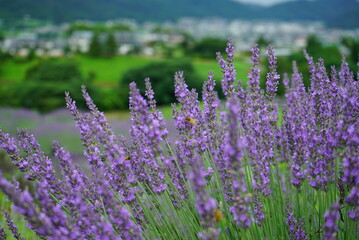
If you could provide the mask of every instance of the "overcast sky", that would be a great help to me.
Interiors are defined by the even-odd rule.
[[[273,5],[279,3],[291,1],[294,1],[292,0],[234,0],[236,1],[244,3],[249,3],[256,4],[264,6],[268,6]]]

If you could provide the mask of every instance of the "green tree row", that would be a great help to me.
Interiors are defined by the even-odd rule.
[[[136,82],[143,94],[145,90],[144,79],[150,76],[156,96],[157,104],[169,104],[175,101],[174,96],[173,78],[176,71],[184,71],[186,78],[192,80],[188,83],[190,88],[195,88],[200,91],[202,84],[202,80],[195,71],[192,63],[188,60],[172,60],[153,63],[143,67],[130,70],[122,76],[119,76],[120,80],[118,86],[113,88],[102,88],[94,85],[92,75],[85,77],[82,74],[77,63],[73,61],[64,59],[48,59],[41,61],[36,65],[28,69],[24,79],[21,83],[15,84],[6,83],[2,84],[0,79],[0,106],[21,107],[36,110],[40,112],[48,112],[65,106],[64,97],[64,91],[70,92],[72,97],[80,108],[85,107],[85,103],[81,95],[81,85],[85,85],[99,108],[104,111],[128,108],[128,86],[130,82]]]
[[[343,55],[338,45],[324,45],[316,35],[310,35],[307,40],[307,44],[305,48],[306,52],[316,61],[321,57],[324,61],[326,68],[329,69],[334,65],[338,70],[342,62],[341,60]],[[292,55],[278,57],[277,71],[283,76],[286,72],[289,76],[292,72],[293,62],[295,61],[299,70],[302,74],[305,86],[308,87],[310,86],[310,77],[308,69],[308,63],[303,51],[299,51],[291,54]],[[342,44],[348,49],[349,53],[346,57],[350,67],[354,73],[356,70],[356,64],[358,60],[359,40],[348,38],[342,39]],[[261,87],[265,89],[265,76],[269,71],[267,66],[263,66],[265,67],[265,71],[263,71],[262,78]],[[278,95],[282,96],[284,93],[284,86],[281,81],[278,87]]]
[[[129,26],[125,24],[120,23],[116,23],[110,26],[108,26],[104,24],[89,24],[81,22],[75,22],[70,26],[66,33],[70,36],[73,32],[78,31],[91,31],[99,33],[102,32],[124,31],[133,31],[133,29]]]

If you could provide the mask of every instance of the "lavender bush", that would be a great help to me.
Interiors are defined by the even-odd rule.
[[[222,106],[214,90],[215,84],[212,71],[203,86],[203,109],[196,91],[188,89],[183,72],[175,73],[175,93],[178,103],[173,105],[174,122],[179,136],[174,142],[169,140],[165,121],[162,114],[156,107],[156,102],[149,78],[145,80],[147,89],[145,96],[141,95],[135,84],[130,84],[131,139],[129,143],[113,132],[103,113],[98,110],[84,87],[82,91],[90,112],[82,114],[67,92],[66,102],[79,130],[91,172],[87,174],[71,161],[71,154],[57,142],[53,142],[53,150],[62,170],[62,177],[57,177],[50,158],[44,154],[34,136],[26,130],[19,130],[17,139],[0,130],[0,144],[27,179],[35,182],[38,188],[33,195],[5,179],[0,177],[0,188],[13,203],[14,208],[25,217],[31,229],[42,239],[246,239],[358,239],[359,205],[359,85],[344,59],[340,71],[333,68],[329,74],[321,58],[317,63],[307,54],[312,85],[306,90],[301,76],[294,62],[292,76],[283,76],[286,89],[286,102],[283,107],[283,118],[278,125],[278,106],[275,97],[280,76],[276,71],[276,59],[273,48],[269,46],[267,52],[270,70],[267,76],[265,93],[260,87],[259,48],[255,44],[252,50],[252,66],[246,91],[236,76],[233,44],[229,40],[226,51],[227,59],[218,52],[217,57],[223,73],[222,88],[227,102]],[[6,212],[7,222],[15,238],[22,238],[10,217]],[[7,238],[4,229],[0,225],[0,239]]]

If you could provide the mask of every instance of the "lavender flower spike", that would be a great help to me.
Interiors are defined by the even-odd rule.
[[[288,201],[287,203],[286,214],[287,216],[286,223],[289,228],[289,230],[288,234],[290,239],[301,240],[306,240],[307,238],[306,231],[305,233],[303,219],[297,220],[294,215],[293,211]]]
[[[218,63],[222,69],[223,77],[221,81],[222,85],[222,90],[225,96],[229,97],[230,96],[234,94],[235,90],[234,83],[236,79],[236,71],[234,67],[234,58],[233,58],[235,50],[233,44],[232,39],[228,39],[227,47],[226,48],[226,52],[228,57],[226,61],[225,61],[218,51],[217,56]]]
[[[25,218],[31,225],[34,230],[37,234],[37,235],[41,237],[45,237],[54,236],[54,229],[49,218],[45,215],[40,213],[33,203],[33,199],[30,194],[30,193],[26,191],[22,192],[6,180],[0,176],[0,190],[2,190],[14,204],[16,208]]]
[[[339,218],[339,216],[340,204],[335,203],[337,204],[333,204],[328,211],[324,214],[325,222],[324,226],[323,227],[324,234],[323,239],[326,240],[336,240],[336,233],[338,230],[338,225],[337,227],[336,222]]]
[[[260,78],[259,59],[259,49],[258,44],[254,44],[252,50],[251,48],[252,56],[252,62],[253,66],[248,77],[249,79],[248,84],[248,88],[250,92],[259,93],[260,89]]]
[[[217,229],[215,225],[215,220],[216,200],[208,196],[205,187],[205,183],[204,179],[200,170],[200,159],[199,155],[194,155],[192,170],[189,174],[189,179],[191,180],[193,189],[196,194],[196,207],[198,214],[199,212],[200,220],[201,224],[205,231],[199,233],[198,235],[201,239],[208,240],[214,240],[219,237],[220,229]]]
[[[227,142],[225,152],[228,158],[227,169],[231,169],[230,172],[232,176],[232,186],[234,194],[233,199],[233,205],[230,209],[230,211],[234,216],[234,220],[236,221],[237,225],[247,229],[250,225],[248,210],[249,198],[246,194],[247,190],[244,177],[244,173],[242,169],[242,163],[244,143],[243,139],[240,138],[240,133],[238,124],[239,122],[239,99],[234,96],[227,101],[227,107],[229,110],[228,118],[229,126],[227,138]]]
[[[6,240],[7,236],[7,235],[3,227],[0,225],[0,240]]]
[[[267,78],[266,85],[267,96],[269,100],[274,100],[277,90],[279,82],[278,81],[280,77],[278,73],[276,71],[277,58],[274,54],[274,50],[272,46],[269,46],[267,52],[266,52],[268,56],[269,68],[270,72],[267,74]]]
[[[22,238],[18,230],[17,226],[16,226],[11,218],[11,217],[7,211],[5,211],[5,216],[7,224],[14,237],[15,238],[19,240],[24,240],[26,239]]]
[[[148,102],[151,109],[155,109],[156,107],[156,101],[154,97],[154,91],[153,91],[151,83],[149,78],[145,78],[145,82],[146,90],[145,94],[148,99]]]
[[[85,146],[84,154],[87,158],[89,162],[93,172],[96,172],[96,169],[99,168],[103,167],[104,164],[101,160],[100,151],[99,147],[94,138],[93,133],[94,129],[91,129],[90,124],[79,111],[76,105],[76,102],[71,99],[70,94],[67,92],[65,93],[66,97],[66,103],[67,107],[70,111],[74,118],[76,125],[80,130],[81,139],[83,142],[83,146]]]
[[[3,148],[8,154],[11,158],[13,163],[20,171],[24,172],[27,170],[29,163],[20,156],[20,151],[17,146],[14,138],[10,137],[11,136],[7,133],[4,133],[0,128],[0,148]]]

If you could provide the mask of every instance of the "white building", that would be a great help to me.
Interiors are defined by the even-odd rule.
[[[72,51],[79,51],[83,53],[85,53],[89,51],[90,44],[93,37],[93,32],[91,31],[74,31],[69,39],[69,46]]]

